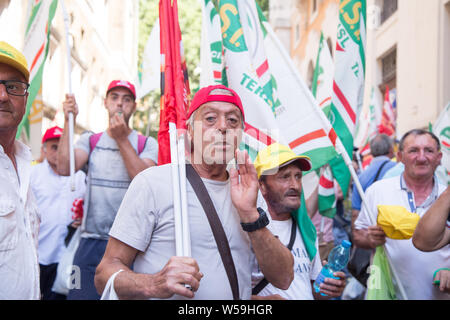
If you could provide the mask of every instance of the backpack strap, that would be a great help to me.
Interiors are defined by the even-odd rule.
[[[93,151],[97,144],[103,133],[104,132],[99,132],[101,133],[93,134],[89,137],[90,153]]]
[[[138,155],[140,155],[143,151],[146,145],[148,137],[147,137],[143,135],[138,133]]]
[[[103,133],[103,132],[95,134],[94,134],[89,137],[90,151],[91,152],[93,151],[101,137]],[[147,141],[148,138],[145,136],[141,134],[138,134],[138,147],[137,145],[138,151],[138,155],[140,155],[143,151],[146,145]]]

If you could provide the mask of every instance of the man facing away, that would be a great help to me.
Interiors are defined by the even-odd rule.
[[[191,257],[176,257],[171,164],[147,169],[134,179],[123,201],[110,233],[110,237],[104,257],[97,270],[95,281],[99,293],[103,291],[109,278],[121,270],[114,282],[115,291],[120,299],[233,299],[232,290],[207,217],[190,183],[186,182],[191,246]],[[258,186],[256,171],[247,154],[237,150],[241,139],[244,120],[244,113],[240,98],[233,90],[220,85],[204,87],[196,93],[189,109],[187,130],[190,146],[188,159],[194,170],[200,177],[213,203],[227,238],[236,270],[240,299],[251,299],[251,266],[255,256],[268,281],[283,289],[288,288],[293,278],[293,256],[266,227],[268,222],[266,214],[258,211],[256,205]],[[234,168],[227,172],[227,165],[235,156],[238,163],[239,172]],[[192,290],[187,289],[185,285],[191,286]]]
[[[265,283],[259,269],[254,268],[252,281],[254,286],[254,299],[282,299],[301,300],[326,299],[340,296],[345,288],[345,273],[337,272],[333,275],[339,279],[326,278],[319,291],[327,296],[315,292],[312,285],[322,268],[315,228],[306,211],[301,211],[302,176],[304,171],[309,171],[311,167],[310,159],[305,156],[297,156],[289,147],[276,143],[260,151],[255,161],[255,166],[258,174],[260,190],[267,204],[271,222],[268,227],[280,240],[284,245],[289,246],[294,258],[294,279],[288,289],[284,290],[277,288],[270,284]]]
[[[439,291],[439,289],[433,286],[433,275],[434,271],[446,264],[450,258],[448,250],[439,250],[432,252],[422,252],[415,248],[411,239],[405,240],[396,240],[387,238],[382,228],[376,224],[378,214],[377,205],[399,205],[422,217],[446,188],[438,182],[434,173],[442,157],[439,140],[433,133],[419,129],[415,129],[405,133],[400,142],[397,157],[405,166],[404,172],[399,176],[378,181],[368,188],[366,194],[367,206],[370,211],[369,213],[364,205],[355,223],[354,242],[360,248],[373,249],[381,245],[385,245],[391,262],[396,270],[400,281],[404,288],[408,299],[449,299],[448,295]],[[401,298],[401,294],[397,288],[397,296]]]
[[[114,80],[108,87],[104,104],[108,113],[109,123],[108,129],[101,134],[84,133],[75,146],[75,171],[81,170],[87,163],[88,167],[87,191],[84,210],[84,215],[81,227],[81,241],[74,258],[74,264],[80,268],[81,276],[81,289],[73,289],[69,291],[68,299],[83,299],[88,300],[100,298],[94,286],[95,269],[104,254],[110,229],[126,191],[132,179],[140,172],[148,167],[156,165],[157,160],[158,148],[156,140],[150,137],[145,140],[145,144],[140,143],[141,139],[136,131],[129,128],[129,121],[136,108],[136,100],[135,87],[130,83],[123,80]],[[62,175],[70,175],[68,120],[70,111],[74,116],[74,123],[78,110],[74,95],[67,95],[64,104],[65,124],[58,151],[58,173]],[[141,151],[139,145],[143,145]]]
[[[38,206],[41,219],[39,234],[39,246],[38,250],[40,269],[40,282],[42,297],[43,300],[65,300],[65,296],[52,291],[52,287],[56,276],[57,267],[65,248],[65,238],[68,233],[68,225],[77,228],[82,221],[72,221],[72,214],[71,210],[74,200],[80,198],[84,198],[85,190],[85,175],[83,171],[77,171],[74,177],[75,190],[71,191],[71,178],[67,176],[61,176],[57,174],[57,152],[60,139],[63,130],[56,126],[46,130],[42,140],[42,152],[45,160],[41,163],[33,166],[31,177],[31,186]]]
[[[20,52],[6,42],[0,42],[0,299],[9,299],[20,300],[40,298],[39,281],[39,269],[37,251],[39,225],[40,219],[30,185],[31,164],[32,158],[31,151],[26,145],[15,139],[18,127],[25,113],[28,95],[29,82],[29,72],[26,59]]]

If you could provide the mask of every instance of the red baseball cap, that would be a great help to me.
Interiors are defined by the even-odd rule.
[[[212,85],[200,89],[195,95],[191,102],[190,106],[188,110],[187,119],[189,119],[193,112],[199,108],[204,104],[208,102],[219,101],[232,103],[240,109],[244,120],[244,111],[241,100],[237,93],[233,90],[223,85]],[[223,89],[228,91],[233,95],[231,96],[227,95],[215,94],[210,95],[211,91],[216,89]]]
[[[57,126],[54,127],[50,128],[45,132],[45,133],[42,139],[42,143],[44,143],[49,140],[54,139],[58,139],[62,136],[63,130],[63,129]]]
[[[135,86],[131,83],[127,81],[123,80],[114,80],[109,84],[106,95],[107,94],[113,89],[118,87],[122,87],[128,89],[133,95],[135,100],[136,98],[136,93]]]

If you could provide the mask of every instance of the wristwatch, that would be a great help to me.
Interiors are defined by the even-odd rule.
[[[260,229],[265,227],[269,224],[269,220],[265,211],[262,209],[258,207],[257,209],[259,213],[259,217],[255,222],[249,223],[242,223],[241,221],[241,225],[244,231],[248,232],[252,232]]]

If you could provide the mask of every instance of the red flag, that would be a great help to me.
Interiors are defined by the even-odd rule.
[[[386,86],[385,98],[382,115],[381,123],[379,126],[379,133],[388,135],[390,137],[395,137],[395,116],[393,108],[389,98],[389,88],[390,87]]]
[[[159,146],[158,163],[160,165],[170,163],[170,150],[169,127],[169,121],[176,124],[177,129],[186,129],[186,114],[189,101],[190,92],[185,57],[181,37],[181,31],[179,26],[178,15],[177,0],[166,0],[160,0],[159,6],[160,16],[160,33],[161,55],[161,90],[160,113],[160,128],[158,134],[158,142]]]

